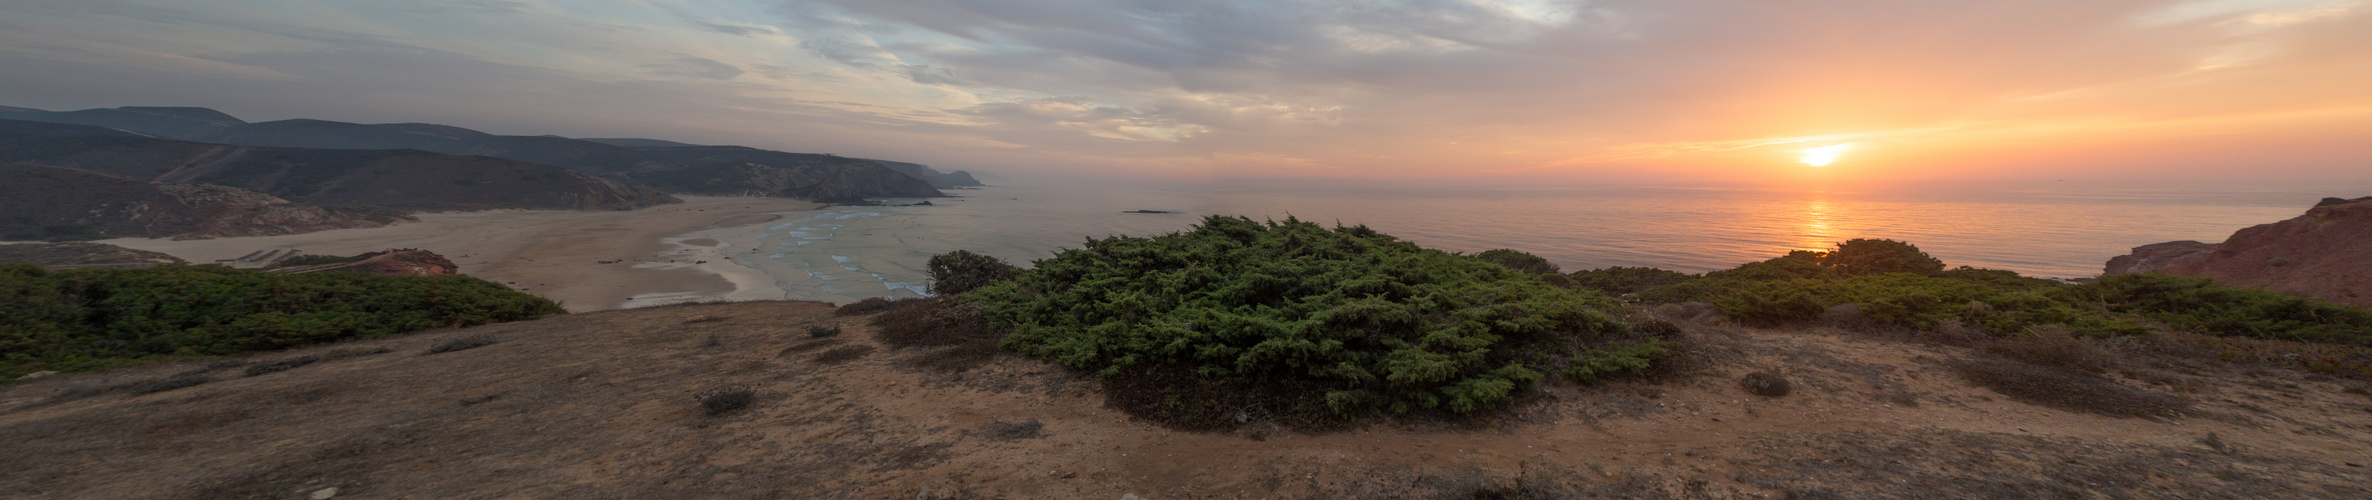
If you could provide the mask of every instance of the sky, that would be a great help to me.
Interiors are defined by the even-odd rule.
[[[909,161],[1010,175],[1179,180],[1454,182],[1487,184],[1929,182],[2026,179],[2352,182],[2372,188],[2372,0],[1800,0],[1765,2],[1698,0],[1140,0],[0,0],[0,105],[59,110],[136,105],[207,106],[253,121],[294,118],[451,124],[501,134],[653,138]]]

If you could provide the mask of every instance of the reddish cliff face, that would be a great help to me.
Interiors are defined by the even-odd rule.
[[[2372,197],[2352,199],[2328,198],[2301,216],[2289,220],[2242,229],[2220,244],[2180,241],[2136,247],[2131,254],[2109,260],[2105,274],[2152,272],[2211,278],[2229,284],[2298,293],[2318,299],[2372,308]]]

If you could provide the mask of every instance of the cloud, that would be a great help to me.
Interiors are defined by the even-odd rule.
[[[728,80],[747,73],[738,67],[711,59],[687,55],[679,55],[672,60],[642,65],[658,74],[664,75],[723,80]]]
[[[1891,2],[1878,0],[1785,3],[1696,0],[1183,0],[1152,2],[1069,0],[723,0],[689,3],[632,0],[327,3],[292,0],[32,0],[0,19],[0,65],[28,69],[0,76],[0,105],[69,105],[274,103],[263,109],[454,122],[437,116],[469,116],[533,133],[631,123],[646,135],[998,167],[1108,172],[1178,171],[1195,164],[1248,176],[1279,171],[1386,177],[1444,177],[1486,172],[1572,172],[1575,178],[1752,177],[1761,163],[1792,165],[1770,142],[1854,137],[1857,158],[1931,151],[2009,151],[2034,129],[2098,144],[1995,170],[2078,167],[2121,152],[2113,134],[2223,133],[2232,147],[2181,161],[2216,162],[2299,146],[2260,127],[2209,132],[2152,123],[2243,123],[2220,118],[2372,106],[2350,83],[2372,79],[2372,2],[2325,0]],[[1889,175],[1960,163],[1957,158],[1903,156]]]

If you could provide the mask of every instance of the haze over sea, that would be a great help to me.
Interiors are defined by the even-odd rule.
[[[948,192],[959,197],[930,199],[932,206],[835,207],[791,214],[773,224],[759,225],[759,247],[734,259],[773,276],[792,298],[844,302],[875,296],[912,297],[926,291],[925,262],[932,255],[962,248],[1025,265],[1063,248],[1078,248],[1085,237],[1148,236],[1187,230],[1208,214],[1282,220],[1289,216],[1324,224],[1365,225],[1429,248],[1470,253],[1508,247],[1540,255],[1570,271],[1617,266],[1647,266],[1690,272],[1724,269],[1802,249],[1820,249],[1851,238],[1885,238],[1911,242],[1949,265],[2011,270],[2031,276],[2075,278],[2098,275],[2106,260],[2139,245],[2176,240],[2220,241],[2238,229],[2297,216],[2323,196],[2358,196],[2321,187],[2072,187],[2065,183],[1908,189],[1738,189],[1643,187],[1441,190],[1253,187],[1172,188],[1015,184]],[[1174,214],[1124,213],[1133,210],[1170,211]]]

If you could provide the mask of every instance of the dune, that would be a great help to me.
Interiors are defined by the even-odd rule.
[[[574,313],[685,301],[781,298],[783,293],[764,274],[732,262],[725,256],[754,244],[754,237],[737,237],[744,226],[770,220],[770,213],[819,209],[825,205],[796,199],[686,196],[685,202],[630,211],[565,211],[503,210],[419,214],[420,222],[376,228],[335,230],[291,235],[190,240],[128,238],[102,241],[123,247],[165,253],[197,264],[235,258],[261,250],[291,249],[314,255],[351,255],[394,248],[418,248],[441,254],[459,265],[460,272],[558,301]],[[696,240],[709,240],[710,245],[686,244]]]

